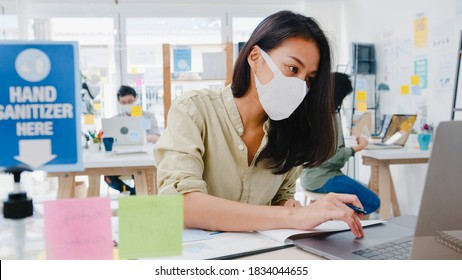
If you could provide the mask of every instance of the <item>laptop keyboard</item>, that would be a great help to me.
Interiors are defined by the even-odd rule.
[[[405,239],[401,239],[389,242],[384,243],[368,248],[355,251],[352,253],[362,257],[373,260],[404,260],[409,259],[412,242],[413,238],[411,237]]]

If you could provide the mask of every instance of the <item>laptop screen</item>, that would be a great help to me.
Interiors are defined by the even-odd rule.
[[[394,114],[391,119],[390,123],[384,136],[381,143],[390,144],[394,144],[404,146],[416,120],[417,116],[416,114],[409,115],[399,114]]]

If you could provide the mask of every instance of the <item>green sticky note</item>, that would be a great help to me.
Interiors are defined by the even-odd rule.
[[[121,197],[119,200],[119,207],[118,211],[119,221],[119,257],[125,259],[131,259],[155,257],[178,255],[182,255],[182,235],[184,226],[183,209],[183,196],[179,195],[170,195],[166,196],[135,196]]]

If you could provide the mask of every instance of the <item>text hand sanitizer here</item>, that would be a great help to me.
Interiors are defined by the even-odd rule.
[[[11,104],[3,105],[0,104],[0,121],[11,120],[20,120],[16,124],[16,132],[17,136],[32,136],[53,135],[53,121],[43,121],[43,120],[66,119],[74,118],[73,111],[73,105],[69,103],[54,103],[57,98],[57,89],[53,86],[26,86],[22,87],[18,86],[9,86],[9,100]],[[37,120],[35,121],[28,121],[30,120]]]

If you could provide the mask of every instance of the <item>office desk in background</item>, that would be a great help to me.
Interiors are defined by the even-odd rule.
[[[369,188],[378,194],[381,202],[380,209],[380,219],[386,220],[390,218],[390,211],[393,207],[393,214],[395,217],[401,215],[399,205],[397,200],[396,193],[389,166],[393,164],[413,164],[426,163],[429,161],[430,151],[423,151],[415,149],[385,149],[383,150],[366,150],[362,151],[363,164],[366,165],[371,166],[371,174],[369,182]]]
[[[89,177],[89,183],[87,195],[89,197],[100,196],[100,186],[101,176],[119,175],[134,176],[134,178],[137,194],[143,195],[146,194],[156,194],[156,170],[153,152],[154,145],[148,144],[142,147],[148,153],[139,153],[120,155],[113,155],[103,151],[93,152],[84,149],[83,156],[83,163],[85,170],[78,172],[63,172],[49,173],[48,177],[58,177],[58,199],[70,198],[74,197],[75,177],[83,175]]]

